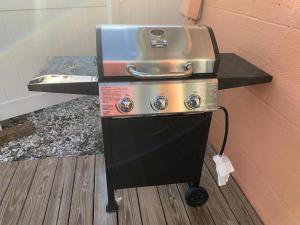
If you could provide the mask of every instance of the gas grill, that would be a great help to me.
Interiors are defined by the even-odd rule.
[[[100,111],[102,118],[109,202],[107,208],[108,212],[118,209],[114,199],[114,189],[140,186],[157,185],[184,182],[191,183],[193,188],[198,188],[199,184],[207,137],[212,111],[217,110],[217,100],[218,82],[216,74],[218,63],[219,54],[212,31],[208,27],[202,26],[107,26],[98,26],[97,31],[97,58],[99,78]],[[203,202],[207,200],[207,193],[202,190]]]
[[[207,192],[199,184],[212,114],[218,108],[217,101],[218,87],[222,86],[218,72],[220,56],[213,32],[208,26],[141,26],[111,25],[109,26],[98,26],[96,30],[97,40],[97,56],[94,61],[98,68],[96,73],[92,57],[79,58],[65,57],[51,59],[50,66],[28,84],[29,90],[36,91],[88,94],[99,94],[105,156],[108,198],[107,211],[112,212],[118,209],[114,194],[115,189],[187,182],[189,186],[186,196],[187,203],[192,206],[197,206],[206,202],[208,198]],[[229,87],[246,85],[271,81],[272,77],[268,75],[246,62],[231,55],[227,55],[224,67],[221,60],[221,68],[228,68],[234,64],[241,63],[241,68],[235,67],[239,74],[247,71],[249,78],[236,80],[231,74]]]

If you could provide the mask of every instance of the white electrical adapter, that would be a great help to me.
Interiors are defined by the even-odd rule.
[[[234,172],[234,168],[231,162],[228,157],[223,154],[224,155],[217,155],[213,156],[213,161],[214,161],[216,165],[216,169],[218,177],[218,184],[219,186],[223,186],[227,183],[230,176],[230,173]]]

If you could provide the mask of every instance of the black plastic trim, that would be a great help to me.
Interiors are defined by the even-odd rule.
[[[221,61],[218,72],[219,90],[233,88],[241,87],[258,84],[266,83],[271,82],[273,78],[271,75],[260,69],[256,66],[237,55],[233,53],[220,53]]]
[[[207,28],[209,32],[211,39],[214,50],[216,62],[215,60],[214,71],[214,73],[217,73],[219,69],[220,59],[220,55],[219,50],[215,36],[213,31],[211,27],[207,26]]]
[[[97,55],[96,59],[97,61],[98,77],[99,82],[102,78],[104,73],[103,68],[103,61],[102,44],[102,29],[97,28],[96,31],[96,41]]]

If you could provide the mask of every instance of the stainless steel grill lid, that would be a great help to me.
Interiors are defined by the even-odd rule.
[[[189,76],[193,74],[214,73],[217,71],[218,57],[218,51],[212,31],[207,26],[167,26],[109,25],[97,26],[97,54],[99,71],[99,75],[103,75],[103,77],[122,76],[133,76],[139,78],[179,78]]]

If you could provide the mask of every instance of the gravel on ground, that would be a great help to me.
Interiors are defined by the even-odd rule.
[[[102,139],[101,122],[99,114],[99,102],[97,96],[86,96],[68,102],[56,105],[12,119],[4,126],[11,127],[13,122],[18,123],[28,121],[32,122],[36,128],[36,132],[32,135],[15,140],[0,146],[0,162],[28,159],[34,159],[50,157],[55,157],[72,156],[86,154],[102,153],[103,149]]]

